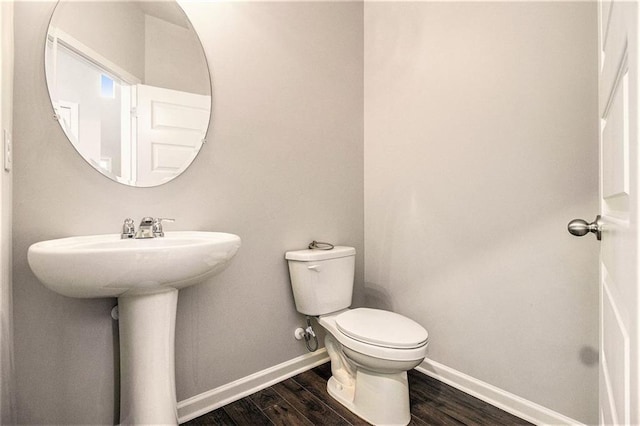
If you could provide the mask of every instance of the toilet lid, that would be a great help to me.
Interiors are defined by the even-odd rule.
[[[428,339],[428,332],[419,324],[414,321],[399,314],[382,310],[366,308],[357,308],[343,313],[337,316],[335,321],[338,329],[344,334],[356,340],[378,346],[393,348],[415,348],[424,345]]]

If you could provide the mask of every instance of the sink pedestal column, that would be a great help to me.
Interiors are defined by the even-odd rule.
[[[118,298],[120,350],[120,421],[122,425],[145,424],[162,424],[177,425],[177,409],[175,383],[175,327],[178,290],[172,289],[159,293],[122,296]]]

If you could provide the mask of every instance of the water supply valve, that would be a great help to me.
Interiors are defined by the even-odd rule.
[[[307,336],[316,337],[316,335],[314,331],[313,330],[311,325],[310,325],[306,328],[305,333]]]

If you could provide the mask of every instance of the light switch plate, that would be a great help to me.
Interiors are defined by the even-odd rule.
[[[3,129],[3,150],[4,170],[8,172],[12,170],[12,146],[11,135],[8,131]]]

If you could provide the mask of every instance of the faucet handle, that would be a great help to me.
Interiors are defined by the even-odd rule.
[[[164,233],[162,223],[165,222],[175,222],[175,219],[169,218],[157,218],[153,219],[153,224],[152,231],[155,237],[164,237]]]
[[[135,234],[135,227],[133,219],[129,218],[128,218],[126,219],[125,219],[123,224],[121,236],[121,239],[127,239],[134,238]]]

